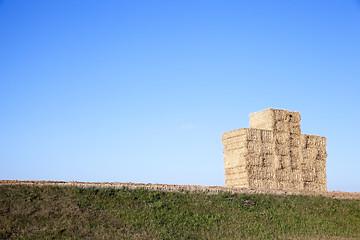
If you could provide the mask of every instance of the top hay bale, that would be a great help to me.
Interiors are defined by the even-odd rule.
[[[279,109],[274,109],[271,108],[258,112],[250,114],[250,128],[269,130],[279,132],[287,132],[293,134],[297,134],[297,135],[301,134],[300,124],[301,118],[299,112]]]

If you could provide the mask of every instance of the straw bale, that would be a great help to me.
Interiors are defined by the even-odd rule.
[[[292,181],[299,182],[303,182],[302,171],[298,169],[292,169],[291,174],[291,178],[294,180]]]
[[[300,123],[301,119],[299,112],[294,111],[290,111],[278,109],[273,109],[275,120],[279,122],[287,122],[296,123]]]
[[[319,150],[315,148],[305,148],[307,149],[302,149],[302,155],[304,159],[305,163],[307,161],[311,161],[315,160],[318,156],[319,154]]]
[[[229,169],[233,168],[246,166],[245,162],[244,164],[241,160],[239,161],[231,161],[225,162],[227,163],[223,165],[225,165],[225,169]]]
[[[274,145],[270,143],[263,143],[256,141],[248,141],[247,148],[248,153],[251,154],[260,154],[258,155],[265,154],[270,154],[274,151],[273,150]]]
[[[253,141],[266,142],[270,143],[273,139],[273,135],[271,131],[262,130],[258,129],[245,129],[244,128],[229,132],[232,134],[226,133],[224,133],[222,137],[222,141],[224,145],[235,143],[238,143],[244,141]]]
[[[320,184],[315,182],[309,181],[305,181],[304,184],[304,189],[310,191],[326,191],[326,186],[325,188],[324,184]]]
[[[300,163],[299,165],[300,158],[290,157],[290,167],[292,170],[296,170],[300,168]]]
[[[326,161],[318,161],[316,162],[315,163],[315,168],[317,172],[320,172],[326,174]]]
[[[290,150],[290,156],[293,157],[298,157],[296,158],[300,157],[300,156],[302,152],[299,148],[293,147],[291,147]]]
[[[274,181],[265,179],[254,179],[249,183],[249,187],[251,188],[266,189],[275,189],[276,187],[276,183]]]
[[[326,169],[326,159],[319,159],[315,160],[314,165],[315,163],[315,168],[322,169]]]
[[[273,134],[275,142],[276,143],[282,144],[289,143],[291,139],[291,134],[288,132],[274,131]]]
[[[228,179],[237,178],[241,178],[246,177],[247,173],[248,175],[248,171],[247,169],[243,169],[243,167],[239,167],[237,172],[235,169],[236,168],[231,168],[225,169],[225,175]]]
[[[225,179],[228,180],[244,179],[246,180],[248,178],[247,171],[243,172],[236,173],[236,172],[231,174],[225,173]]]
[[[279,132],[284,132],[297,135],[300,135],[301,131],[300,126],[300,124],[286,123],[280,122],[276,122],[274,129]]]
[[[322,167],[324,168],[315,169],[315,173],[317,178],[319,179],[323,179],[326,178],[326,167]]]
[[[274,176],[275,174],[275,179],[278,181],[289,181],[294,178],[292,176],[293,172],[289,169],[277,169],[276,171],[275,169]]]
[[[274,144],[272,143],[262,143],[261,146],[261,154],[264,155],[271,155],[273,152],[274,148]]]
[[[231,180],[225,180],[226,185],[230,187],[249,187],[248,181],[245,179],[233,179]]]
[[[253,153],[252,155],[251,153],[245,156],[244,157],[247,166],[256,166],[260,168],[269,167],[273,165],[275,155],[269,154],[259,154]]]
[[[327,180],[326,179],[326,174],[320,173],[316,176],[316,179],[314,180],[320,184],[326,184]]]
[[[276,144],[274,149],[274,153],[277,155],[284,156],[290,156],[290,146],[287,144]]]
[[[275,179],[275,175],[272,169],[265,168],[261,168],[253,167],[249,169],[248,170],[248,176],[252,179],[266,179],[273,180]]]
[[[230,175],[235,174],[235,175],[245,173],[247,171],[245,167],[245,166],[246,165],[242,166],[230,168],[225,169],[225,173],[226,175]]]
[[[300,125],[295,125],[297,126],[292,126],[289,128],[290,134],[295,135],[301,135],[301,130]]]
[[[273,109],[268,109],[255,113],[250,114],[250,128],[262,129],[267,130],[274,130],[275,121],[275,117]]]
[[[302,161],[303,159],[302,163],[302,167],[303,171],[311,171],[315,169],[315,159],[313,158],[303,158]]]
[[[295,186],[295,184],[287,181],[277,181],[276,184],[276,188],[279,189],[296,189]]]
[[[249,140],[257,141],[261,140],[261,130],[257,129],[251,129],[251,128],[246,132],[247,134],[248,141]]]
[[[247,130],[243,128],[244,129],[240,129],[229,132],[222,135],[222,142],[225,144],[236,142],[241,142],[239,141],[247,140],[247,136],[246,132]]]
[[[261,167],[269,167],[273,168],[274,162],[274,155],[272,154],[262,154],[261,156],[260,154],[260,159]]]
[[[223,138],[222,142],[224,146],[237,143],[244,141],[246,141],[245,136],[243,135],[241,136],[237,136],[232,138],[224,139]]]
[[[318,154],[316,160],[322,161],[326,161],[327,155],[327,153],[325,148],[321,148],[319,149],[318,150]]]
[[[261,164],[260,156],[262,155],[254,153],[253,154],[249,154],[245,156],[247,166],[246,164],[247,169],[248,168],[252,166],[260,166]]]
[[[238,187],[244,187],[249,184],[246,178],[242,179],[238,178],[233,178],[235,179],[225,179],[226,184],[231,186]]]
[[[261,142],[257,141],[248,141],[248,144],[247,149],[249,153],[254,153],[261,154],[262,150],[262,146]]]
[[[246,180],[242,181],[237,179],[235,180],[226,180],[226,182],[227,186],[232,187],[248,187],[249,185],[247,181]]]
[[[260,140],[261,138],[261,132],[263,132],[259,129],[243,128],[237,130],[235,130],[225,133],[224,133],[222,137],[223,141],[226,140],[234,138],[239,138],[247,140]]]
[[[273,131],[267,130],[260,130],[261,136],[261,142],[266,143],[272,143],[274,138]]]
[[[224,152],[227,152],[237,150],[247,149],[248,145],[248,141],[240,141],[238,142],[232,143],[224,145]]]
[[[240,184],[238,185],[242,184],[240,185],[248,184],[248,179],[247,181],[248,177],[247,176],[241,177],[235,177],[229,176],[225,178],[225,182],[231,184],[233,186]]]
[[[315,181],[313,181],[321,185],[326,185],[326,176],[316,176]]]
[[[302,177],[304,181],[311,181],[311,182],[315,181],[316,175],[316,173],[314,169],[313,170],[305,171],[302,172]]]
[[[283,125],[285,123],[298,124],[300,130],[300,123],[301,117],[299,113],[297,112],[291,112],[286,110],[272,109],[271,108],[262,111],[250,114],[250,128],[253,128],[269,130],[279,130],[279,128],[281,128],[288,132],[288,130],[285,126],[285,129]]]
[[[247,128],[243,128],[235,130],[234,130],[227,132],[222,135],[222,139],[224,140],[225,139],[229,139],[235,137],[241,136],[247,134],[245,133],[247,130]]]
[[[276,189],[276,181],[274,180],[264,180],[265,184],[263,184],[267,186],[265,187],[263,188],[265,189]]]
[[[227,150],[229,149],[224,149],[224,154],[230,157],[231,158],[241,158],[246,155],[248,154],[248,149],[246,148],[240,148],[238,149],[233,149]]]
[[[275,169],[290,169],[290,156],[288,155],[275,155],[274,160],[274,165]]]
[[[302,162],[302,156],[301,156],[299,148],[291,148],[290,151],[290,163],[291,169],[299,169]]]
[[[301,145],[300,135],[296,135],[296,136],[292,134],[290,136],[290,147],[293,148],[299,149]]]
[[[227,154],[229,155],[225,155],[224,160],[224,165],[225,169],[230,168],[246,166],[246,159],[240,155],[231,155]]]
[[[326,138],[318,136],[312,135],[301,134],[300,139],[301,137],[301,144],[302,148],[326,148],[327,143],[326,142]]]
[[[248,177],[247,173],[244,173],[240,175],[238,174],[234,174],[226,175],[226,179],[227,181],[244,180],[244,181],[248,179]]]
[[[318,136],[312,135],[307,135],[306,140],[307,138],[307,143],[309,146],[313,146],[318,147],[326,146],[326,138]]]
[[[274,168],[277,169],[284,169],[285,167],[285,165],[283,161],[282,160],[281,156],[277,155],[275,155],[274,160]]]
[[[224,159],[224,167],[225,169],[237,167],[241,167],[246,166],[246,161],[245,163],[243,159],[227,158],[226,161]]]

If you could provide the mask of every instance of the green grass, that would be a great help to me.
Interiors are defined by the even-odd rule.
[[[131,190],[125,189],[64,187],[50,186],[0,185],[0,239],[78,239],[82,238],[95,239],[305,239],[316,239],[320,237],[349,239],[360,239],[360,200],[341,200],[322,197],[231,194],[226,193],[215,195],[208,195],[204,193],[182,193],[149,191],[142,189]]]

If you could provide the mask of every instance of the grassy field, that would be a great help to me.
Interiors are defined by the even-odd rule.
[[[360,200],[341,200],[322,197],[228,194],[208,195],[204,193],[189,193],[159,192],[140,189],[130,190],[126,189],[65,187],[51,186],[0,185],[0,239],[78,239],[82,238],[91,239],[326,239],[360,239]]]

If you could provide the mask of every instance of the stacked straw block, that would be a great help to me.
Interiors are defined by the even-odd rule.
[[[312,135],[301,134],[300,123],[301,117],[298,112],[291,112],[286,110],[274,109],[267,109],[260,112],[254,113],[250,115],[250,128],[244,128],[228,132],[223,134],[222,140],[224,147],[225,185],[231,187],[241,187],[265,189],[285,189],[319,191],[327,191],[326,174],[326,138]]]

